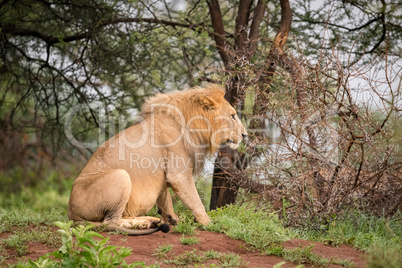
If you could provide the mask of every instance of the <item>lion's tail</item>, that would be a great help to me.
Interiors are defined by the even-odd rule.
[[[135,236],[146,235],[161,231],[164,233],[168,233],[170,230],[170,226],[167,224],[162,224],[154,228],[151,228],[143,230],[134,230],[119,226],[114,224],[110,224],[106,225],[104,223],[96,222],[85,221],[85,222],[98,227],[104,226],[106,231],[120,231],[126,234],[131,236]],[[82,221],[78,222],[74,223],[80,224],[85,223]]]
[[[162,224],[154,228],[152,228],[144,230],[134,230],[130,229],[115,225],[109,225],[106,227],[109,231],[113,231],[118,230],[127,234],[128,235],[133,236],[146,235],[151,234],[156,232],[161,231],[164,233],[168,233],[170,230],[170,226],[167,224]],[[111,227],[112,229],[109,228]]]

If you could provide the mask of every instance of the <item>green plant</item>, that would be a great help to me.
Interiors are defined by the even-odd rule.
[[[293,249],[284,250],[282,255],[285,259],[295,263],[302,264],[308,264],[314,267],[327,267],[331,264],[339,265],[345,267],[354,267],[353,263],[347,260],[335,259],[333,258],[329,259],[316,255],[312,250],[315,245],[313,245],[303,248],[301,247]]]
[[[283,261],[279,263],[278,263],[273,266],[273,268],[279,268],[286,264],[286,263],[287,262]]]
[[[60,234],[54,232],[54,221],[67,219],[60,210],[53,209],[48,211],[37,212],[27,207],[27,205],[21,202],[18,208],[13,208],[9,210],[0,209],[0,233],[5,232],[10,232],[11,234],[6,238],[0,241],[0,248],[14,248],[19,256],[26,254],[27,244],[30,241],[36,241],[50,247],[57,247],[61,245],[61,238]],[[5,250],[0,250],[0,262],[10,258]],[[29,228],[29,232],[27,232],[27,228]]]
[[[247,265],[242,257],[237,254],[223,254],[220,259],[220,267],[225,267],[229,268],[236,267],[242,267]]]
[[[63,211],[56,209],[52,209],[47,211],[37,212],[27,207],[27,205],[21,202],[18,208],[14,208],[10,210],[0,209],[0,232],[9,232],[15,227],[39,226],[40,225],[53,226],[54,221],[62,221],[67,219],[65,214]]]
[[[206,259],[205,258],[197,253],[199,253],[195,248],[194,250],[189,252],[187,250],[184,254],[177,256],[172,260],[165,260],[164,263],[169,264],[173,264],[179,266],[188,266],[194,263],[199,263],[204,261]]]
[[[273,268],[280,268],[287,263],[284,261],[283,261],[279,263],[274,265]],[[304,265],[299,265],[294,268],[304,268]]]
[[[222,253],[216,252],[218,251],[210,250],[204,253],[204,254],[207,259],[217,259],[221,257]]]
[[[390,268],[399,268],[402,262],[402,255],[400,251],[401,250],[394,249],[390,249],[378,247],[373,247],[370,252],[370,256],[369,256],[367,264],[367,268],[381,268],[385,267]]]
[[[278,243],[273,243],[266,248],[265,253],[268,255],[282,256],[283,252],[283,246],[282,246]]]
[[[109,238],[103,238],[101,234],[88,230],[94,227],[90,225],[86,226],[81,225],[76,228],[71,228],[73,222],[71,221],[67,223],[59,222],[54,223],[61,229],[57,231],[62,235],[62,247],[58,250],[41,257],[36,261],[29,260],[27,267],[113,267],[117,266],[124,267],[145,267],[144,262],[139,262],[128,264],[122,259],[131,254],[131,249],[124,247],[119,248],[111,245],[107,245]],[[95,237],[99,238],[99,240],[93,238]],[[49,258],[50,255],[54,258]]]
[[[61,245],[61,236],[53,232],[52,228],[45,226],[40,226],[33,229],[29,232],[26,232],[26,230],[19,230],[15,231],[13,235],[11,235],[6,239],[3,240],[2,243],[6,248],[14,248],[19,256],[25,255],[27,252],[27,242],[32,241],[36,241],[50,247],[55,247]]]
[[[166,245],[159,245],[156,249],[153,255],[157,257],[157,258],[161,260],[162,259],[167,257],[167,253],[171,250],[173,246],[169,244],[164,244]]]
[[[211,259],[218,260],[218,265],[212,264],[207,267],[237,267],[246,266],[244,259],[240,256],[236,254],[228,254],[217,252],[212,250],[202,253],[195,249],[193,251],[187,252],[187,250],[184,254],[176,256],[173,260],[165,260],[164,263],[169,264],[173,264],[177,266],[182,266],[186,267],[192,265],[196,267],[205,267],[203,264],[200,266],[196,263],[201,263]]]
[[[187,212],[184,212],[180,213],[180,220],[177,225],[173,228],[173,231],[179,233],[184,234],[191,235],[195,234],[195,231],[197,227],[197,225],[198,224],[194,223],[193,216],[191,215]]]
[[[272,244],[284,241],[288,239],[288,235],[286,230],[283,226],[276,213],[272,213],[268,214],[260,210],[244,207],[246,206],[237,206],[231,205],[229,206],[220,208],[209,213],[212,222],[205,228],[209,231],[224,233],[229,236],[235,239],[239,239],[244,241],[256,248],[260,250],[264,250]]]
[[[185,245],[191,245],[199,243],[199,239],[196,237],[185,237],[185,235],[183,235],[181,239],[180,237],[180,242]]]
[[[368,214],[363,211],[355,210],[351,210],[338,217],[329,224],[327,230],[304,229],[289,229],[291,236],[308,240],[321,241],[329,245],[336,246],[340,244],[348,244],[363,250],[369,254],[373,263],[386,262],[392,263],[398,256],[402,256],[402,225],[400,224],[401,212],[399,211],[392,217],[377,216]],[[390,263],[387,267],[393,267]]]
[[[5,186],[0,190],[0,194],[3,198],[0,199],[0,207],[8,210],[13,209],[18,209],[21,203],[29,204],[30,209],[36,211],[48,211],[55,207],[57,207],[65,213],[67,210],[67,206],[71,188],[74,178],[61,178],[58,171],[52,170],[45,170],[39,174],[36,173],[26,172],[26,175],[18,166],[6,172],[0,173],[0,184]],[[24,186],[27,184],[23,182],[28,179],[32,184],[29,186]],[[12,188],[18,187],[18,190],[6,190],[11,187]]]

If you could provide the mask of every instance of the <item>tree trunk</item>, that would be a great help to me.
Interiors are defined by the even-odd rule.
[[[233,59],[245,59],[246,64],[255,52],[259,29],[265,10],[265,5],[263,0],[259,0],[256,5],[251,22],[248,18],[251,16],[253,0],[240,0],[235,29],[235,47],[231,47],[225,39],[225,32],[223,26],[221,13],[219,4],[217,0],[207,0],[211,16],[211,20],[214,31],[214,35],[216,46],[229,75],[230,73],[230,64]],[[233,175],[240,169],[245,169],[245,164],[238,160],[242,158],[237,152],[225,148],[220,150],[219,154],[215,161],[215,165],[211,195],[210,209],[212,210],[235,202],[239,185],[233,179]],[[277,54],[277,50],[281,50],[287,38],[290,26],[292,15],[288,0],[281,0],[282,15],[281,18],[280,28],[274,42],[270,58]],[[238,105],[239,100],[238,96],[239,90],[243,89],[246,82],[235,75],[230,83],[225,96],[226,100],[236,108]],[[272,75],[277,65],[270,64],[268,70],[269,76],[272,81]],[[259,104],[261,100],[257,99],[255,104]],[[269,85],[268,79],[262,79]],[[248,36],[246,29],[249,29]],[[240,66],[234,66],[235,69]]]
[[[237,192],[239,187],[231,180],[233,173],[238,171],[236,164],[239,158],[237,151],[230,150],[229,147],[221,148],[217,157],[214,164],[215,166],[214,170],[212,187],[211,194],[210,211],[215,209],[235,202],[237,196]],[[233,105],[236,102],[238,94],[238,82],[234,81],[231,88],[226,90],[225,99]],[[235,77],[234,80],[238,80]]]
[[[235,162],[232,157],[233,153],[230,149],[226,148],[222,148],[219,155],[215,161],[215,165],[213,179],[211,194],[210,210],[213,210],[228,204],[231,204],[235,202],[237,196],[237,192],[239,187],[231,179],[232,175],[225,169],[228,165],[230,170],[235,166]]]

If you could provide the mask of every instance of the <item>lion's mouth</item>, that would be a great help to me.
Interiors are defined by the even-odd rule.
[[[237,143],[230,139],[227,139],[227,144],[230,149],[235,150],[239,147],[239,143]]]

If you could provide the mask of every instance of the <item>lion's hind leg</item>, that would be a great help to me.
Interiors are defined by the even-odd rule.
[[[122,218],[125,207],[130,197],[131,191],[131,181],[128,173],[122,169],[114,169],[98,174],[90,176],[86,174],[82,175],[75,180],[70,198],[68,213],[69,219],[76,221],[85,221],[109,223],[118,223]]]

